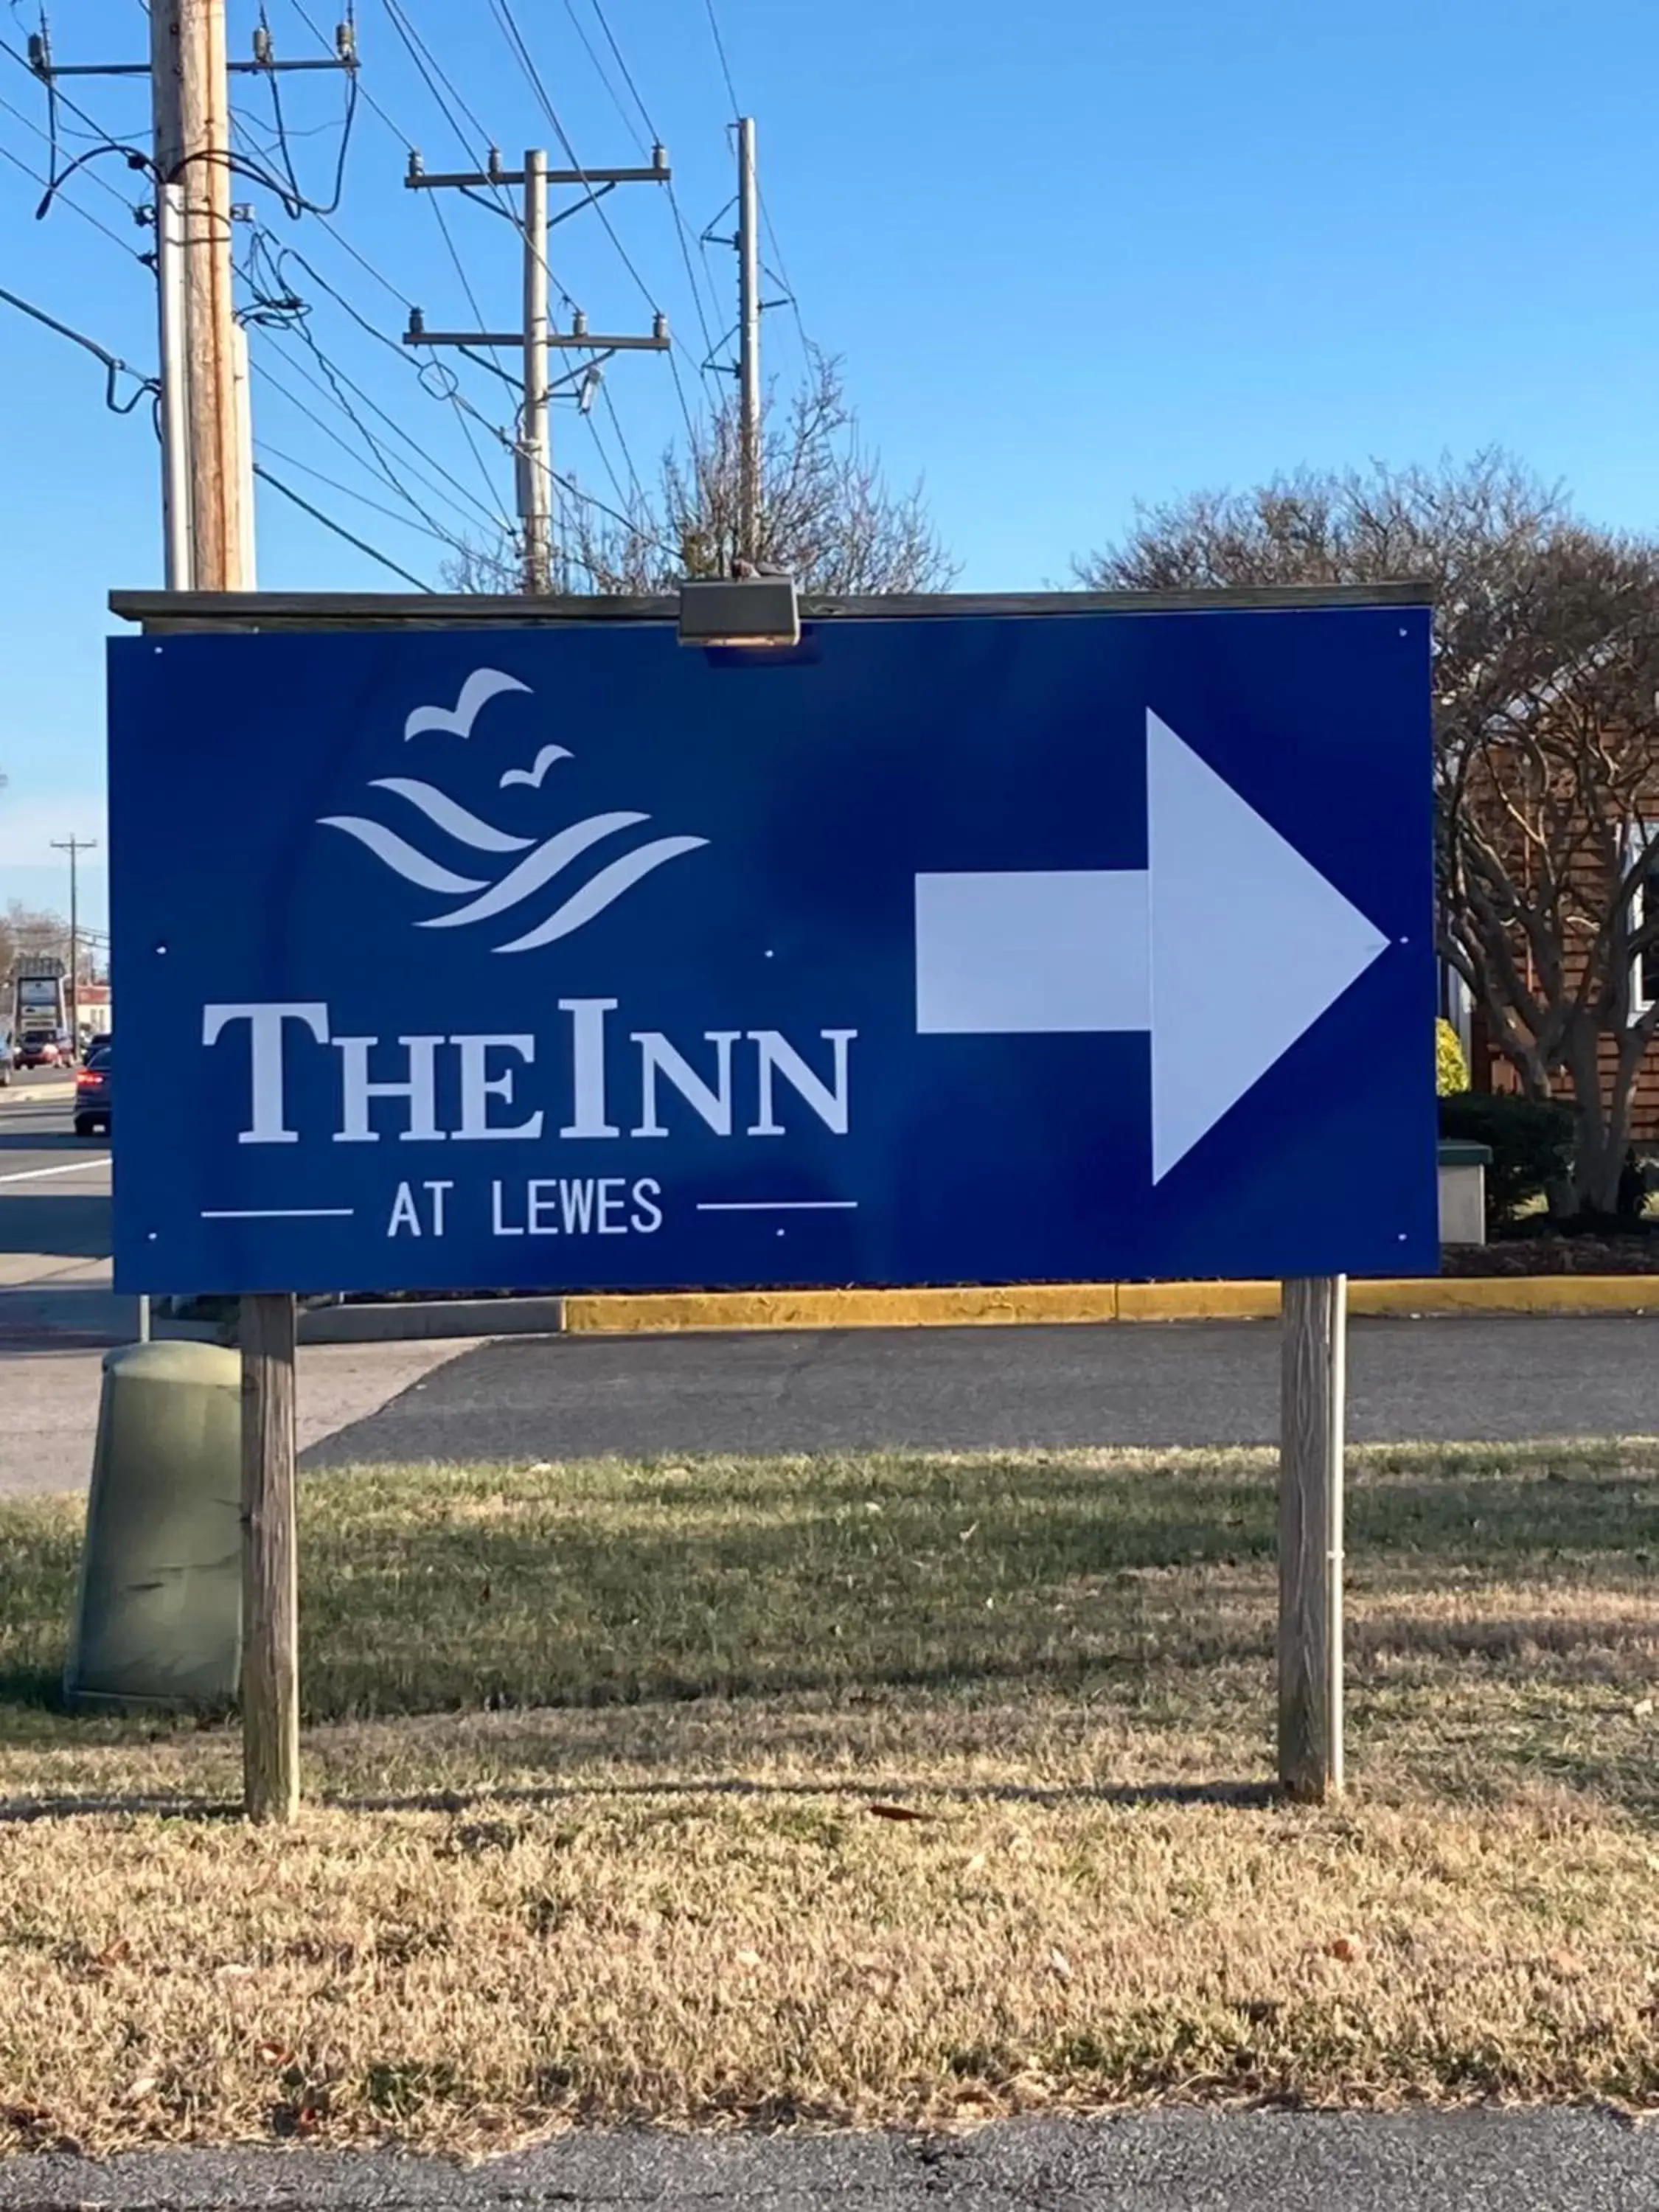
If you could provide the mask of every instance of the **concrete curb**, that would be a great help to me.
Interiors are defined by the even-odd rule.
[[[988,1326],[1273,1318],[1279,1312],[1279,1286],[1276,1281],[1234,1281],[767,1293],[700,1293],[572,1297],[563,1300],[566,1334],[647,1334],[684,1331]],[[1569,1316],[1659,1313],[1659,1277],[1579,1276],[1356,1280],[1350,1285],[1350,1310],[1357,1316],[1445,1316],[1462,1314]]]
[[[301,1308],[297,1317],[297,1341],[301,1344],[364,1345],[469,1339],[483,1340],[520,1334],[562,1334],[563,1301],[556,1297],[527,1297],[516,1299],[369,1303],[342,1307]],[[228,1334],[217,1322],[158,1316],[153,1326],[156,1339],[222,1343]]]
[[[773,1292],[664,1293],[381,1303],[301,1310],[297,1334],[301,1344],[362,1344],[562,1334],[626,1334],[1119,1323],[1273,1319],[1279,1310],[1279,1283],[1246,1280]],[[1350,1283],[1350,1311],[1358,1317],[1438,1318],[1462,1315],[1569,1316],[1659,1314],[1659,1277],[1584,1277],[1358,1279]],[[221,1341],[216,1324],[157,1318],[155,1335]]]
[[[420,1304],[403,1302],[301,1309],[297,1332],[299,1343],[361,1344],[465,1338],[484,1339],[518,1334],[555,1334],[563,1333],[565,1301],[557,1297],[528,1297],[514,1299],[475,1299]]]

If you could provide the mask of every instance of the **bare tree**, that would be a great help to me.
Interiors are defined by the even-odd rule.
[[[37,954],[68,959],[70,933],[65,918],[49,910],[31,908],[14,899],[0,916],[0,984],[9,978],[20,958]]]
[[[1644,883],[1659,859],[1659,548],[1580,524],[1562,496],[1499,453],[1487,453],[1462,465],[1288,476],[1247,494],[1202,495],[1139,512],[1126,538],[1076,565],[1079,579],[1094,588],[1355,582],[1416,577],[1433,585],[1437,599],[1434,690],[1441,954],[1468,982],[1492,1036],[1529,1097],[1545,1097],[1565,1075],[1579,1117],[1573,1186],[1555,1196],[1559,1211],[1609,1213],[1616,1207],[1639,1066],[1659,1023],[1639,987],[1644,956],[1659,947],[1659,896],[1643,901]]]
[[[769,402],[763,428],[758,566],[788,572],[805,591],[829,596],[919,592],[944,588],[956,574],[926,510],[920,485],[903,494],[890,487],[879,459],[861,444],[837,361],[814,354],[803,384],[785,405]],[[735,397],[661,461],[655,486],[614,513],[573,497],[560,550],[570,589],[607,594],[653,594],[674,588],[682,579],[734,574],[741,542],[738,416]],[[448,565],[445,579],[457,590],[514,591],[519,587],[518,556],[510,544],[478,548]]]

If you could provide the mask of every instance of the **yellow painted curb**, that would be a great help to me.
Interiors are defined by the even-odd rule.
[[[643,1333],[675,1330],[793,1329],[1004,1325],[1028,1322],[1105,1322],[1117,1319],[1118,1285],[1109,1284],[771,1292],[725,1292],[569,1297],[563,1301],[566,1333]]]
[[[986,1287],[579,1296],[564,1299],[564,1330],[571,1334],[1019,1325],[1272,1318],[1279,1311],[1279,1285],[1271,1281],[1021,1285]],[[1350,1310],[1355,1316],[1557,1315],[1659,1312],[1659,1277],[1576,1276],[1356,1280],[1350,1285]]]
[[[1356,1315],[1449,1315],[1460,1313],[1560,1315],[1659,1311],[1659,1277],[1565,1276],[1405,1279],[1354,1282],[1350,1285],[1350,1310]]]
[[[1124,1321],[1158,1321],[1212,1319],[1258,1319],[1276,1317],[1280,1308],[1279,1285],[1274,1280],[1121,1284],[1118,1287],[1118,1319]]]

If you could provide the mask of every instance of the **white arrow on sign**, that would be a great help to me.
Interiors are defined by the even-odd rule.
[[[1145,871],[1076,871],[919,874],[916,878],[917,1031],[934,1035],[1151,1031],[1154,1182],[1161,1181],[1376,959],[1389,940],[1152,712],[1147,716],[1148,866]]]

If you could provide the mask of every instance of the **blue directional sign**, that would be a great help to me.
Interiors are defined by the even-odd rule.
[[[122,1037],[115,1192],[118,1281],[149,1291],[865,1285],[1409,1271],[1437,1263],[1427,610],[1385,606],[830,620],[787,654],[686,650],[668,624],[150,637],[111,646],[114,988]]]

